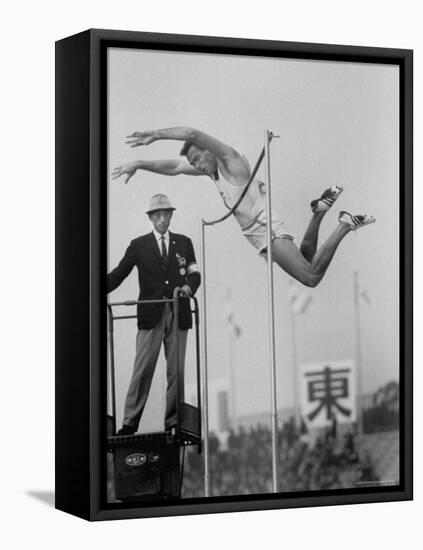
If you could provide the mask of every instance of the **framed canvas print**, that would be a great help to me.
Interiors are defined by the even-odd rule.
[[[56,507],[89,520],[99,520],[412,499],[412,52],[408,50],[98,30],[90,30],[56,42]]]

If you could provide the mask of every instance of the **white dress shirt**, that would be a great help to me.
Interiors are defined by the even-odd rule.
[[[161,256],[162,254],[162,235],[154,229],[153,228],[153,233],[156,239],[158,246],[160,254]],[[169,232],[168,230],[163,236],[164,237],[164,241],[167,253],[168,256],[169,254],[169,241],[170,237]]]

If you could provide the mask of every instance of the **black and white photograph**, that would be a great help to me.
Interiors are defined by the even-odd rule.
[[[401,392],[400,331],[400,68],[396,64],[159,50],[133,47],[107,47],[107,328],[107,453],[107,503],[116,507],[147,503],[188,503],[210,498],[221,502],[240,497],[330,495],[401,486],[400,443],[400,400]]]
[[[4,127],[2,145],[2,349],[2,548],[80,549],[267,550],[286,547],[303,550],[416,548],[423,511],[421,363],[421,306],[422,162],[423,37],[417,2],[314,1],[241,3],[233,0],[137,2],[131,0],[60,3],[24,1],[3,6],[1,118]]]

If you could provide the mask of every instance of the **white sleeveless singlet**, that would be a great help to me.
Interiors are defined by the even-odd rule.
[[[267,221],[265,196],[265,183],[255,178],[250,185],[247,193],[234,213],[235,218],[239,224],[244,235],[251,244],[257,249],[260,254],[265,254],[265,250],[267,246],[267,230],[266,232]],[[218,179],[212,178],[219,192],[226,207],[230,209],[236,204],[246,186],[237,185],[234,181],[227,180],[218,170]],[[277,213],[272,210],[272,240],[276,238],[284,238],[293,239],[282,220]],[[248,161],[245,156],[241,154],[243,158],[248,166]]]
[[[265,189],[264,183],[255,178],[250,185],[247,193],[234,213],[236,219],[242,228],[251,224],[259,215],[266,208],[265,203],[265,194],[260,189]],[[240,197],[246,186],[239,186],[234,180],[226,179],[218,170],[218,179],[212,178],[220,195],[226,207],[230,209],[234,206]],[[248,166],[248,161],[244,155],[241,156]]]

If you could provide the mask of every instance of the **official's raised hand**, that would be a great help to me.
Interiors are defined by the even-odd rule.
[[[121,165],[115,168],[112,173],[112,179],[116,179],[123,175],[126,175],[124,182],[124,184],[127,184],[130,179],[135,173],[137,169],[136,164],[132,162],[130,162]]]
[[[127,141],[125,143],[130,145],[132,147],[136,147],[148,145],[152,143],[155,139],[152,131],[145,131],[141,132],[135,132],[127,137]]]

